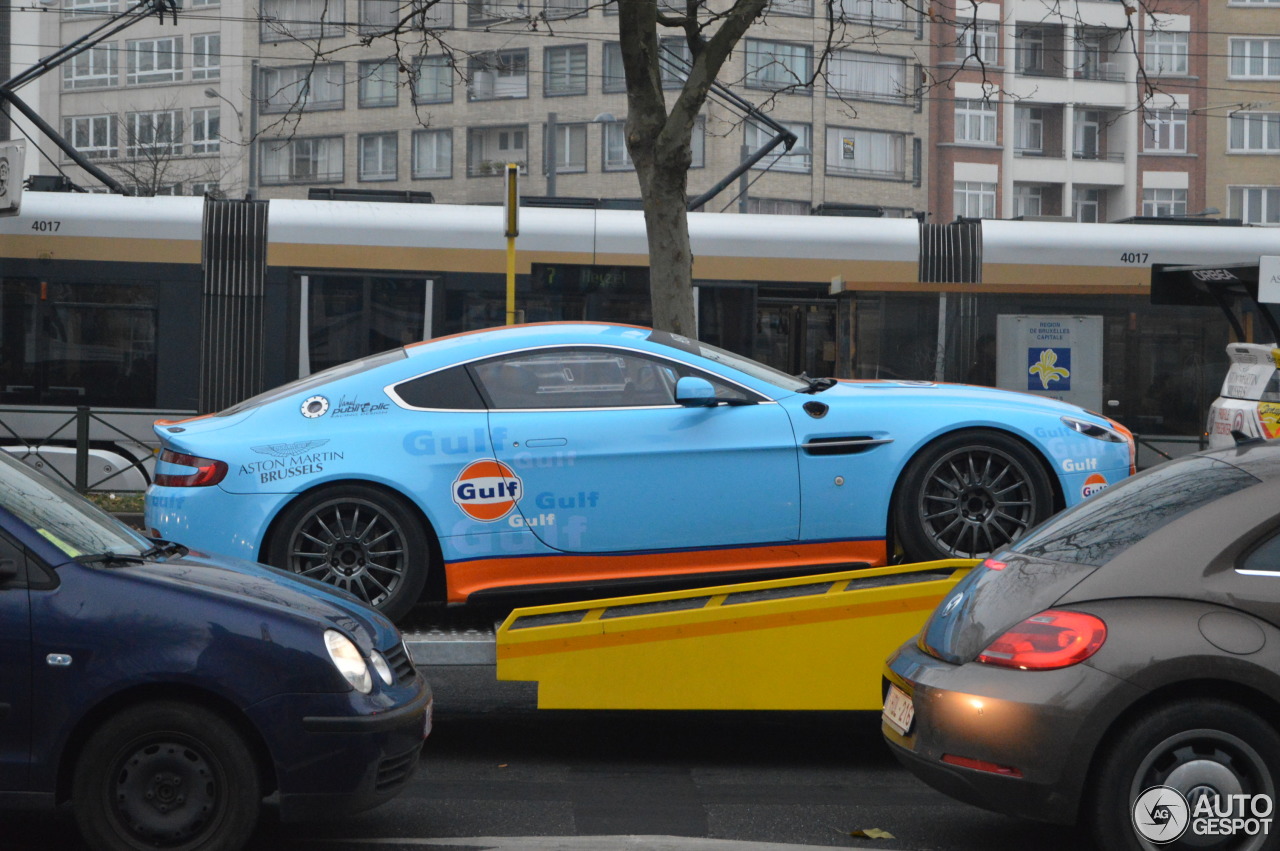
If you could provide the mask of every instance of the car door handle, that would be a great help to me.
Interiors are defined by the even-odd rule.
[[[567,445],[567,438],[541,438],[539,439],[529,439],[525,441],[525,446],[528,448],[551,447]]]

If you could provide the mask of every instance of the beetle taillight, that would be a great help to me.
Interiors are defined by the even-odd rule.
[[[1080,663],[1094,654],[1104,643],[1107,632],[1105,623],[1099,618],[1085,613],[1057,610],[1048,610],[1024,620],[993,641],[978,657],[978,662],[1026,670],[1045,670],[1066,667]]]
[[[155,473],[154,482],[157,486],[174,487],[199,487],[216,485],[226,476],[228,469],[226,462],[176,452],[165,448],[159,458],[160,462],[196,469],[191,473]]]

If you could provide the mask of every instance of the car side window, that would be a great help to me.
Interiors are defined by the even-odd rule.
[[[613,350],[593,349],[557,349],[514,354],[474,365],[473,373],[491,407],[501,409],[607,408],[670,406],[675,405],[675,384],[685,371],[674,363]],[[712,377],[699,373],[713,382],[718,393],[744,395],[742,391]]]
[[[1280,574],[1280,534],[1273,534],[1270,538],[1265,540],[1249,552],[1238,565],[1238,569],[1244,571]]]
[[[392,388],[397,396],[406,404],[414,408],[456,410],[483,410],[485,406],[467,370],[460,366],[437,371],[399,383]]]

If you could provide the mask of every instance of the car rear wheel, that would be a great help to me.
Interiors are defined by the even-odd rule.
[[[158,702],[128,709],[106,721],[89,739],[74,769],[73,806],[80,829],[91,847],[113,851],[139,851],[143,849],[168,849],[172,851],[217,851],[242,848],[256,825],[262,796],[257,767],[247,745],[237,731],[218,714],[197,706],[176,702]]]
[[[357,484],[307,494],[287,507],[278,520],[267,549],[267,561],[274,566],[344,589],[395,620],[405,615],[420,598],[432,557],[422,522],[402,500],[380,489]]]
[[[908,463],[894,496],[893,521],[898,540],[909,562],[951,558],[983,558],[1010,543],[1053,513],[1052,487],[1039,459],[1017,439],[995,431],[967,431],[945,436],[922,450]]]
[[[1105,749],[1091,784],[1094,791],[1086,815],[1100,847],[1132,849],[1214,849],[1218,851],[1253,851],[1267,847],[1271,834],[1277,832],[1275,807],[1277,774],[1280,769],[1280,734],[1256,714],[1236,704],[1218,699],[1183,700],[1163,707],[1129,724]],[[1222,819],[1242,817],[1245,823],[1221,836]],[[1270,830],[1247,822],[1260,816],[1271,819]],[[1265,796],[1257,798],[1262,814],[1254,810],[1253,796]]]

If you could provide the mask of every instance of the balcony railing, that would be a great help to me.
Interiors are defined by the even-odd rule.
[[[1094,151],[1085,151],[1077,150],[1072,153],[1073,159],[1080,160],[1096,161],[1117,162],[1124,162],[1126,155],[1122,152]]]

